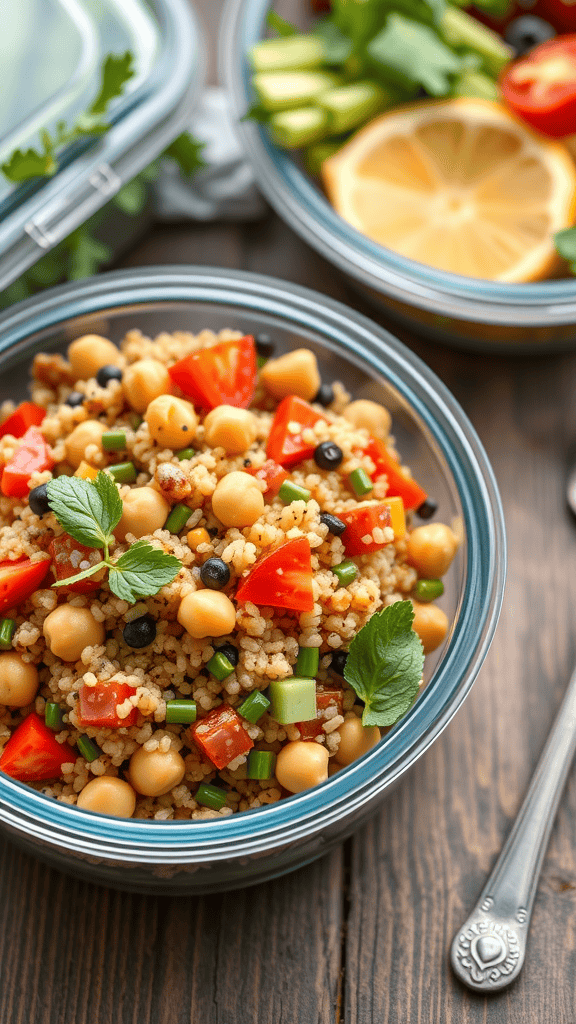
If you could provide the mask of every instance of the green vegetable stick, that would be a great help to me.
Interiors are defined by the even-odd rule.
[[[271,113],[283,110],[288,110],[311,105],[320,94],[340,84],[340,80],[336,75],[323,71],[312,72],[300,71],[293,72],[265,72],[254,74],[252,78],[252,84],[259,102],[263,108]]]
[[[324,55],[324,48],[320,39],[311,35],[293,35],[288,37],[263,40],[254,46],[249,54],[253,69],[257,72],[306,70],[319,67],[323,63]]]
[[[272,115],[268,123],[269,129],[273,139],[277,144],[286,149],[292,149],[304,147],[323,138],[327,131],[329,122],[328,113],[317,106],[310,106],[291,110],[281,111]]]

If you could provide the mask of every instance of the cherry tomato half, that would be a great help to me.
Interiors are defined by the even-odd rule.
[[[511,110],[534,128],[550,137],[559,138],[576,132],[576,34],[557,37],[533,49],[524,57],[514,62],[504,71],[500,82],[504,98]]]

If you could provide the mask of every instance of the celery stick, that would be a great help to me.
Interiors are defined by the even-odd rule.
[[[257,73],[252,76],[252,84],[262,107],[272,113],[283,110],[288,110],[311,105],[321,93],[333,88],[340,84],[340,79],[331,73],[319,71],[315,72],[295,71],[293,72],[275,72]]]
[[[268,123],[271,134],[275,142],[284,148],[289,149],[299,148],[321,139],[326,133],[328,122],[328,114],[319,107],[310,106],[279,112],[271,116]]]
[[[318,98],[319,105],[328,113],[330,120],[330,134],[339,134],[357,127],[368,120],[385,107],[391,105],[392,97],[376,83],[368,81],[363,81],[337,87],[321,94]]]
[[[463,11],[447,5],[443,15],[441,24],[447,42],[453,47],[464,47],[474,50],[482,56],[485,68],[490,74],[497,75],[514,56],[512,48],[505,44],[499,35]]]
[[[263,40],[253,47],[250,54],[250,59],[255,72],[279,71],[286,70],[292,71],[312,69],[322,65],[324,56],[324,47],[320,38],[309,35],[293,35],[288,37]]]
[[[466,71],[460,76],[455,85],[452,94],[457,97],[463,96],[479,98],[495,101],[500,100],[500,92],[495,82],[486,75],[481,72],[475,71]]]

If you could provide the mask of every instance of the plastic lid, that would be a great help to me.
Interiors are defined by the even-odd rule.
[[[107,115],[112,126],[103,136],[72,144],[59,155],[59,169],[53,177],[37,179],[14,187],[0,174],[0,291],[99,209],[125,184],[156,158],[187,126],[204,77],[203,41],[198,21],[188,0],[54,0],[20,0],[6,9],[0,36],[0,60],[4,83],[0,100],[0,161],[4,161],[15,148],[37,146],[39,129],[53,129],[59,120],[71,124],[98,93],[101,63],[108,54],[132,51],[136,71],[122,97],[112,103]]]

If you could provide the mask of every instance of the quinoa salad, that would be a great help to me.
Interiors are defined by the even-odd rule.
[[[70,343],[66,356],[41,353],[34,358],[29,399],[0,409],[0,770],[57,800],[99,813],[165,820],[214,818],[270,804],[314,786],[367,752],[409,710],[423,684],[423,658],[445,641],[451,624],[437,601],[460,540],[452,527],[435,520],[436,504],[401,461],[389,411],[373,401],[348,395],[343,384],[322,382],[314,352],[300,347],[278,356],[270,335],[244,336],[232,330],[163,333],[152,340],[134,328],[117,346],[103,336],[85,335]]]

